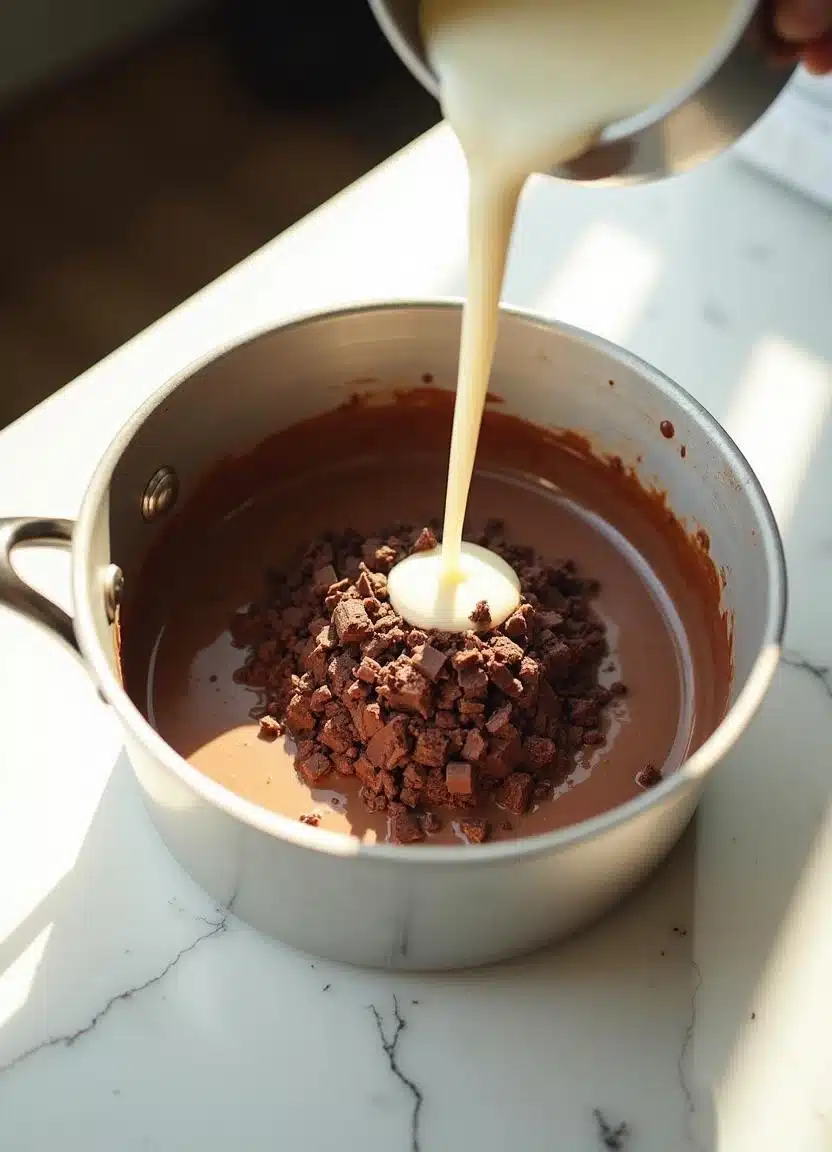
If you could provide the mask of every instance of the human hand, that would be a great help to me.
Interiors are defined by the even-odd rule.
[[[832,0],[777,0],[775,10],[775,27],[778,36],[811,73],[818,74],[832,73]]]

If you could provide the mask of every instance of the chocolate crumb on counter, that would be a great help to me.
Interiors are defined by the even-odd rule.
[[[329,778],[356,776],[362,802],[370,811],[386,814],[391,843],[417,844],[441,829],[445,810],[455,814],[455,827],[468,843],[484,843],[494,827],[503,833],[518,830],[531,805],[553,803],[554,786],[570,773],[574,759],[604,743],[606,709],[627,690],[621,681],[602,688],[597,675],[608,654],[605,626],[592,608],[599,584],[581,575],[574,563],[547,564],[531,548],[510,543],[501,522],[491,521],[476,542],[497,552],[519,575],[521,604],[501,626],[493,627],[488,603],[482,600],[471,615],[471,629],[463,634],[413,628],[394,610],[387,593],[387,576],[394,563],[409,554],[438,546],[434,529],[398,524],[369,538],[353,531],[329,533],[303,547],[283,571],[268,571],[263,598],[235,616],[230,625],[232,643],[245,653],[233,680],[258,692],[259,736],[269,741],[286,731],[296,744],[295,770],[311,788]],[[662,777],[649,765],[636,775],[638,787],[650,787]],[[303,823],[318,824],[319,816],[302,816]]]

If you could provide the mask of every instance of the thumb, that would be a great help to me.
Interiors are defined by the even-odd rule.
[[[779,0],[776,9],[775,19],[777,32],[784,40],[794,43],[804,43],[820,39],[832,26],[832,0]]]

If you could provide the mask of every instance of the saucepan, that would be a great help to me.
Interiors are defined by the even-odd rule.
[[[694,812],[708,774],[743,732],[767,690],[777,663],[785,619],[786,575],[781,540],[765,495],[743,456],[715,420],[678,386],[638,358],[590,334],[519,312],[502,311],[492,384],[508,411],[542,426],[578,430],[599,454],[615,454],[664,492],[675,515],[708,531],[712,560],[724,574],[723,605],[732,630],[733,683],[729,710],[720,726],[677,772],[634,800],[585,822],[540,836],[482,845],[450,846],[369,844],[277,815],[242,799],[197,771],[164,742],[122,688],[117,651],[121,599],[140,578],[144,559],[204,478],[222,460],[248,453],[272,433],[344,402],[358,379],[364,392],[416,386],[428,370],[436,387],[453,390],[459,349],[460,305],[449,302],[366,306],[304,318],[258,334],[213,354],[163,386],[124,426],[95,469],[76,522],[22,518],[0,524],[0,601],[43,625],[76,649],[105,702],[120,718],[127,750],[152,820],[170,851],[215,900],[263,931],[310,953],[359,964],[404,969],[440,969],[488,963],[563,937],[600,915],[646,877],[678,840]],[[69,616],[19,579],[10,560],[17,544],[40,542],[70,545],[73,616]],[[659,432],[661,421],[671,421],[688,450],[684,459]]]

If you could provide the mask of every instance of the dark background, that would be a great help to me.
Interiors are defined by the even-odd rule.
[[[153,4],[151,15],[137,11],[130,27],[110,28],[114,10],[95,0],[10,0],[0,13],[0,426],[10,422],[434,124],[439,110],[403,68],[381,35],[364,0],[289,5],[282,0],[234,0],[209,6],[194,0],[126,0],[115,8],[123,21],[132,4]],[[61,20],[45,19],[46,6],[55,4]]]

